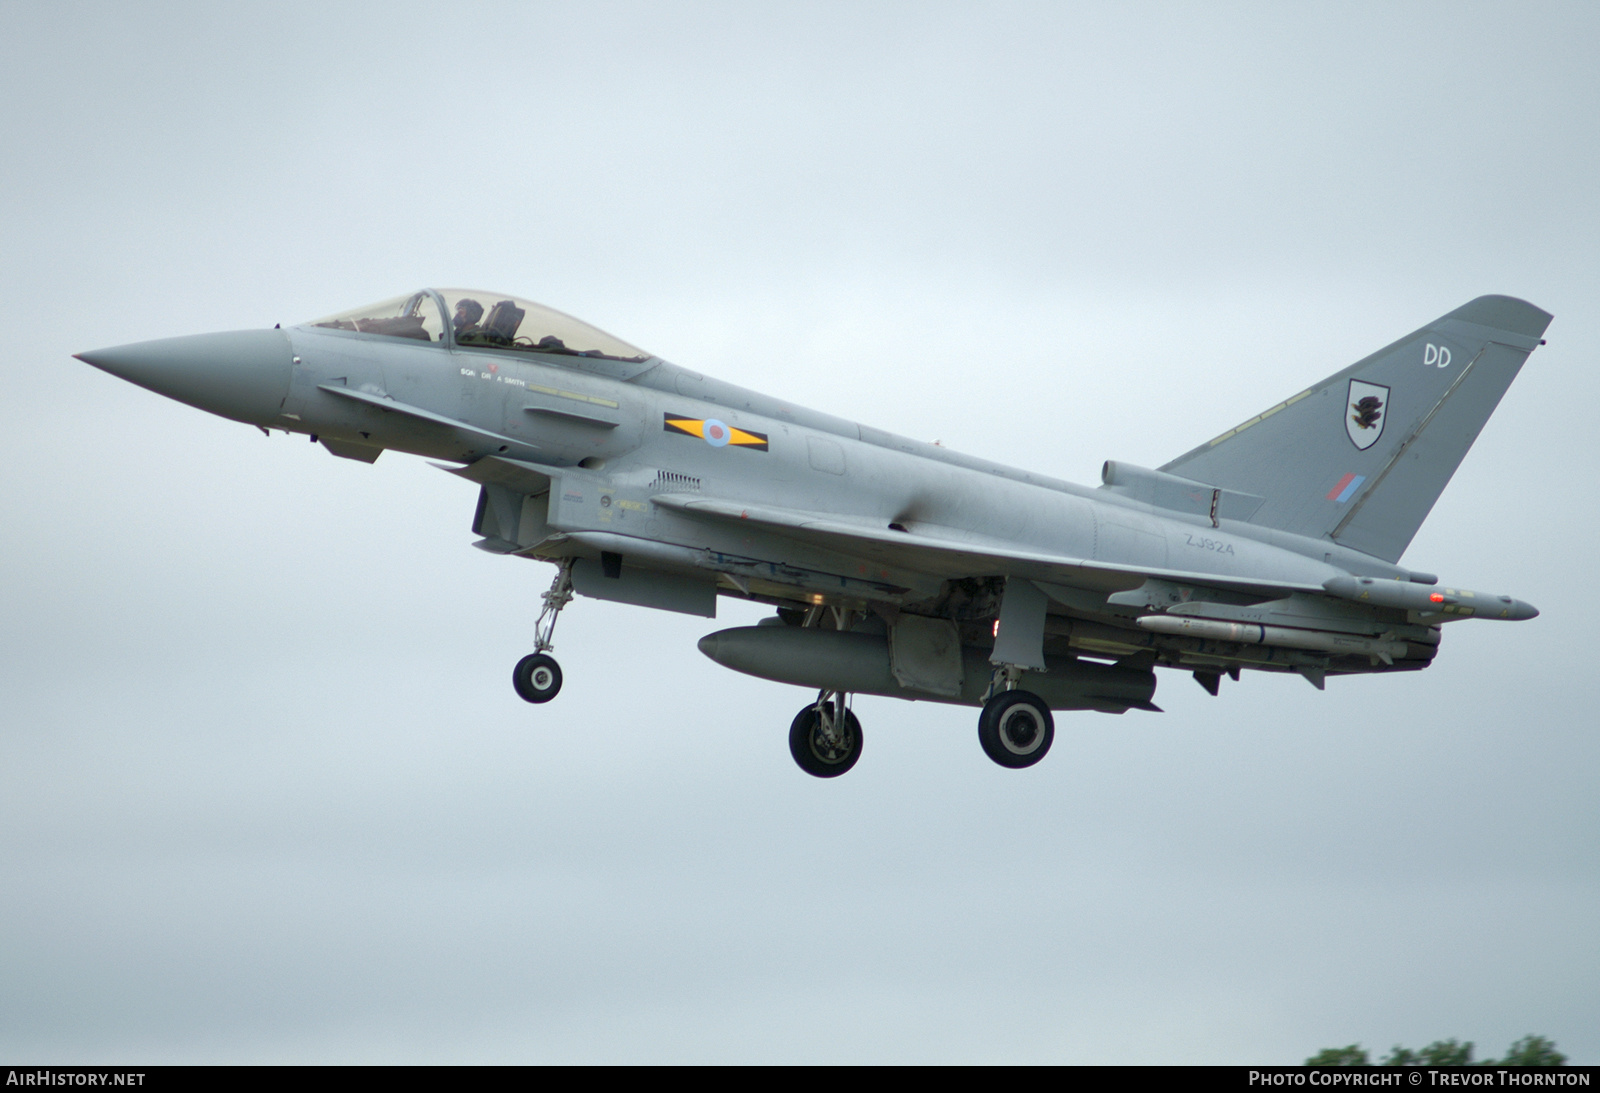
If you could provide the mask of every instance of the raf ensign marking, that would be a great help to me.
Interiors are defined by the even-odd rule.
[[[737,446],[762,451],[769,451],[768,434],[743,430],[729,426],[717,419],[692,419],[664,413],[664,431],[673,433],[701,438],[713,447]]]

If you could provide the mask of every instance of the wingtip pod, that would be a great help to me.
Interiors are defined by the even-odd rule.
[[[1329,595],[1361,603],[1453,618],[1475,617],[1511,621],[1523,621],[1538,617],[1539,611],[1530,604],[1513,598],[1461,589],[1429,586],[1381,578],[1343,576],[1331,578],[1323,584]]]

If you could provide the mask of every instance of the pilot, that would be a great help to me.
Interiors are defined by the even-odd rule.
[[[462,298],[456,305],[453,323],[454,333],[458,338],[465,334],[477,333],[480,329],[477,324],[484,314],[484,307],[475,300],[468,298]]]

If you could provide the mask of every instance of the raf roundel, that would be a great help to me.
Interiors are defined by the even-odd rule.
[[[719,420],[713,419],[706,419],[703,424],[703,436],[707,443],[714,447],[724,447],[729,443],[731,434],[728,426]]]

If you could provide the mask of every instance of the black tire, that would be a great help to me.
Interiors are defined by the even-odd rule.
[[[513,674],[513,685],[518,695],[529,703],[545,703],[556,697],[562,687],[562,672],[557,662],[550,656],[540,653],[524,656],[517,664]]]
[[[994,695],[985,705],[979,718],[979,740],[987,756],[1001,766],[1014,769],[1024,768],[1039,762],[1051,748],[1054,733],[1053,718],[1046,702],[1030,692],[1013,690]]]
[[[860,723],[852,711],[846,711],[844,723],[844,740],[832,743],[823,735],[820,715],[815,705],[810,705],[800,711],[791,724],[789,739],[791,753],[798,766],[806,773],[819,778],[831,778],[844,774],[852,768],[859,758],[863,741]]]

